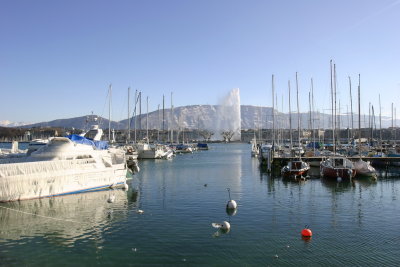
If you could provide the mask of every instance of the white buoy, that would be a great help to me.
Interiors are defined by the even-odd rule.
[[[230,223],[226,221],[223,221],[222,224],[221,228],[222,230],[226,230],[226,231],[230,229]]]
[[[212,223],[212,225],[215,229],[216,228],[226,231],[230,230],[230,223],[226,221],[221,222],[223,223]]]
[[[342,178],[341,177],[337,177],[337,182],[341,182],[342,180]]]
[[[226,209],[237,209],[237,204],[235,200],[229,200],[226,207],[228,208]]]
[[[227,209],[237,209],[237,205],[236,201],[231,199],[230,194],[230,188],[227,188],[228,193],[229,197],[230,200],[228,202],[226,206]]]

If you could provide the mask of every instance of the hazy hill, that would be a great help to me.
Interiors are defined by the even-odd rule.
[[[32,124],[22,126],[23,128],[42,127],[58,127],[67,128],[84,129],[88,129],[89,125],[89,123],[88,123],[93,115],[86,115],[88,116],[74,117],[76,118],[61,119],[45,122],[43,122]],[[105,118],[99,117],[98,120],[99,124],[101,128],[108,128],[109,120]],[[111,121],[111,127],[115,129],[118,129],[123,128],[119,122]]]
[[[148,125],[149,129],[170,129],[171,125],[173,129],[185,128],[188,129],[213,129],[215,124],[221,119],[218,114],[218,106],[214,105],[191,105],[189,106],[177,107],[173,109],[173,115],[171,120],[171,109],[150,112],[148,115]],[[259,107],[248,105],[241,105],[241,129],[261,128],[265,129],[272,128],[272,107]],[[58,127],[82,129],[88,129],[87,118],[92,115],[66,119],[62,119],[21,126],[25,128],[38,127]],[[332,122],[332,118],[330,114],[314,113],[313,118],[314,128],[331,128]],[[289,115],[285,113],[275,112],[275,128],[289,128]],[[134,129],[135,120],[137,124],[137,129],[146,129],[147,121],[147,115],[143,113],[140,117],[138,113],[136,120],[131,118],[131,129]],[[300,118],[301,128],[306,129],[310,127],[310,113],[301,113]],[[350,115],[344,114],[339,116],[340,124],[340,128],[347,128],[351,123]],[[115,129],[128,129],[128,124],[126,119],[118,122],[112,121],[110,126]],[[382,117],[382,128],[386,128],[391,126],[391,118],[387,117]],[[296,130],[298,123],[297,113],[293,113],[291,117],[292,124],[292,128]],[[367,127],[369,123],[368,116],[362,115],[361,122],[361,127]],[[104,118],[99,118],[100,125],[103,129],[108,128],[108,119]],[[353,122],[354,128],[358,128],[358,115],[353,115]],[[375,121],[376,128],[379,128],[379,117],[377,115]]]

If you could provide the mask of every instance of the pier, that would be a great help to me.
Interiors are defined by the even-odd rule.
[[[388,166],[392,163],[400,163],[400,157],[362,157],[361,159],[365,161],[372,161],[377,162],[378,165],[383,166]],[[274,157],[272,161],[274,166],[275,165],[284,166],[285,164],[291,160],[299,159],[299,157]],[[301,157],[302,160],[306,162],[320,162],[329,157],[327,156],[317,156],[315,157]],[[356,156],[352,157],[345,157],[352,161],[356,161],[360,159],[360,157]]]

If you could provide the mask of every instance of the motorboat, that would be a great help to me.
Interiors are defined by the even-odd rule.
[[[209,148],[207,143],[198,143],[197,145],[197,149],[200,150],[208,150]]]
[[[320,163],[320,169],[321,177],[332,178],[336,179],[340,178],[343,179],[350,180],[354,177],[356,173],[354,165],[350,160],[344,157],[336,156],[334,157],[330,157]]]
[[[162,156],[163,159],[170,159],[174,157],[175,156],[174,152],[169,146],[165,145],[163,145],[159,144],[160,147],[161,145],[161,148],[164,154]]]
[[[138,143],[136,146],[136,148],[138,152],[138,159],[162,159],[165,153],[163,149],[163,146],[159,145],[151,145],[147,143]]]
[[[268,161],[272,161],[273,147],[271,144],[263,144],[260,146],[260,150],[259,157],[260,163],[264,163]]]
[[[72,194],[120,186],[126,186],[126,177],[127,171],[126,166],[125,153],[122,149],[114,148],[108,148],[106,141],[93,141],[81,136],[76,135],[72,135],[67,137],[54,137],[47,144],[28,156],[20,158],[8,158],[0,159],[0,202],[23,200]]]
[[[310,168],[310,165],[306,162],[305,162],[300,159],[296,160],[293,160],[289,161],[287,165],[282,168],[281,171],[282,177],[287,178],[293,178],[295,179],[300,178],[304,178],[307,174]]]
[[[369,161],[364,161],[360,158],[359,160],[354,162],[354,165],[357,177],[371,177],[376,179],[377,176],[375,168],[372,166],[371,165]]]
[[[176,153],[193,153],[193,148],[190,146],[186,144],[178,144],[175,149]]]

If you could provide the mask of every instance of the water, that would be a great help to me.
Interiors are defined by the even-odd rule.
[[[0,142],[0,149],[11,149],[12,145],[12,143],[10,142]],[[27,149],[29,144],[29,142],[19,142],[18,145],[18,149],[23,150]]]
[[[0,204],[0,265],[90,265],[141,266],[145,265],[196,266],[362,266],[395,266],[400,264],[399,244],[400,240],[400,204],[399,200],[400,180],[398,175],[381,176],[377,182],[365,180],[348,183],[339,183],[318,179],[312,179],[302,183],[285,181],[278,177],[273,178],[259,170],[257,159],[250,158],[250,146],[246,144],[214,144],[210,150],[187,155],[179,155],[173,160],[141,161],[141,172],[129,182],[129,191],[113,190],[47,199]],[[231,217],[226,213],[225,206],[228,200],[227,186],[231,189],[231,197],[239,203],[237,213]],[[231,222],[231,232],[224,234],[211,227],[211,222],[221,222],[225,220]],[[306,223],[314,231],[311,240],[302,240],[300,233]],[[112,204],[106,201],[115,194],[115,200]],[[140,208],[144,214],[137,213]]]

